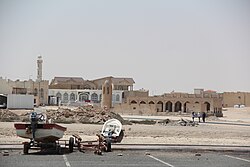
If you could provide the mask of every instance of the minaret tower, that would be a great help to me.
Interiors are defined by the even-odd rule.
[[[38,55],[37,64],[37,80],[38,82],[42,81],[42,62],[43,64],[42,56],[40,55]]]
[[[102,87],[102,98],[101,107],[104,108],[108,109],[109,110],[112,106],[112,82],[111,77],[107,79],[104,83]]]

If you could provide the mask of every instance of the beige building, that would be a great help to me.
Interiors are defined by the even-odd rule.
[[[49,86],[49,89],[81,89],[98,90],[102,90],[102,87],[105,81],[110,79],[111,78],[113,90],[133,90],[133,84],[135,83],[133,79],[131,78],[124,78],[106,77],[102,78],[93,80],[84,80],[83,78],[79,77],[54,77],[51,82]]]
[[[223,95],[223,107],[233,107],[239,105],[237,106],[241,106],[243,105],[247,107],[250,107],[250,92],[224,92]]]
[[[28,80],[22,81],[19,80],[13,81],[9,79],[8,80],[0,78],[0,94],[25,94],[34,95],[34,103],[35,105],[48,104],[48,87],[49,81],[45,80],[39,81]]]
[[[195,94],[181,93],[177,93],[175,92],[171,93],[167,93],[160,96],[149,96],[147,91],[141,91],[125,92],[126,98],[122,104],[115,104],[113,110],[122,114],[157,115],[163,115],[171,113],[183,113],[200,112],[213,113],[211,114],[221,115],[222,111],[222,95],[217,93],[213,91],[203,91],[202,89],[199,91],[195,90]]]
[[[97,104],[99,103],[101,106],[102,94],[102,87],[105,82],[105,81],[109,80],[111,84],[109,89],[112,90],[110,94],[112,99],[108,102],[114,104],[119,104],[123,102],[124,96],[124,92],[129,90],[133,90],[133,84],[135,83],[133,79],[131,78],[124,78],[106,77],[94,80],[84,80],[83,78],[79,77],[54,77],[51,82],[49,86],[49,99],[53,100],[49,100],[51,105],[54,105],[54,103],[58,104],[58,102],[61,102],[61,104],[70,104],[75,102],[73,101],[80,102],[84,102],[84,101],[88,102],[90,101]]]

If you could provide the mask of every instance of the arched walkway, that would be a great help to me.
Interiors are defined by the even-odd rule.
[[[86,93],[82,93],[80,94],[79,95],[79,101],[81,102],[85,102],[83,101],[89,100],[89,95]]]
[[[206,102],[204,103],[205,105],[205,111],[210,111],[210,103]]]
[[[172,102],[168,101],[166,104],[166,108],[165,106],[166,109],[165,110],[169,112],[172,112]]]
[[[157,112],[163,112],[163,103],[164,102],[160,101],[157,103],[156,110],[157,108]]]
[[[184,111],[182,112],[188,112],[187,104],[191,102],[189,102],[188,101],[184,103]]]
[[[175,104],[175,110],[173,111],[177,112],[181,111],[182,106],[181,102],[177,101]]]

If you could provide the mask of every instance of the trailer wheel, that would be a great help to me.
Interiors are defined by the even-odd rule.
[[[69,142],[69,152],[72,153],[73,152],[74,142],[74,138],[72,137],[70,137]]]
[[[122,140],[124,136],[124,130],[121,130],[120,134],[119,135],[116,140],[116,142],[120,143]]]
[[[23,152],[24,154],[28,154],[28,152],[30,147],[28,142],[25,142],[23,146],[25,146],[23,148]]]
[[[60,155],[61,153],[62,155],[62,150],[59,144],[58,146],[57,144],[56,149],[56,153]]]
[[[112,151],[111,146],[111,141],[109,139],[106,144],[106,148],[107,146],[106,152],[111,152]]]

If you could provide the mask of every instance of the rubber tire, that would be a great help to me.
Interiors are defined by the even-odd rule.
[[[69,142],[69,152],[72,153],[73,152],[74,144],[74,138],[72,137],[70,137]]]
[[[29,143],[24,143],[23,148],[23,154],[28,154],[29,149],[30,147]]]
[[[125,131],[121,130],[120,134],[117,138],[116,142],[119,143],[121,142],[124,136],[124,132]]]
[[[111,152],[112,150],[111,145],[111,141],[107,141],[106,146],[107,147],[106,152]]]
[[[62,154],[62,150],[59,144],[58,146],[57,144],[56,149],[56,153],[60,155]]]

